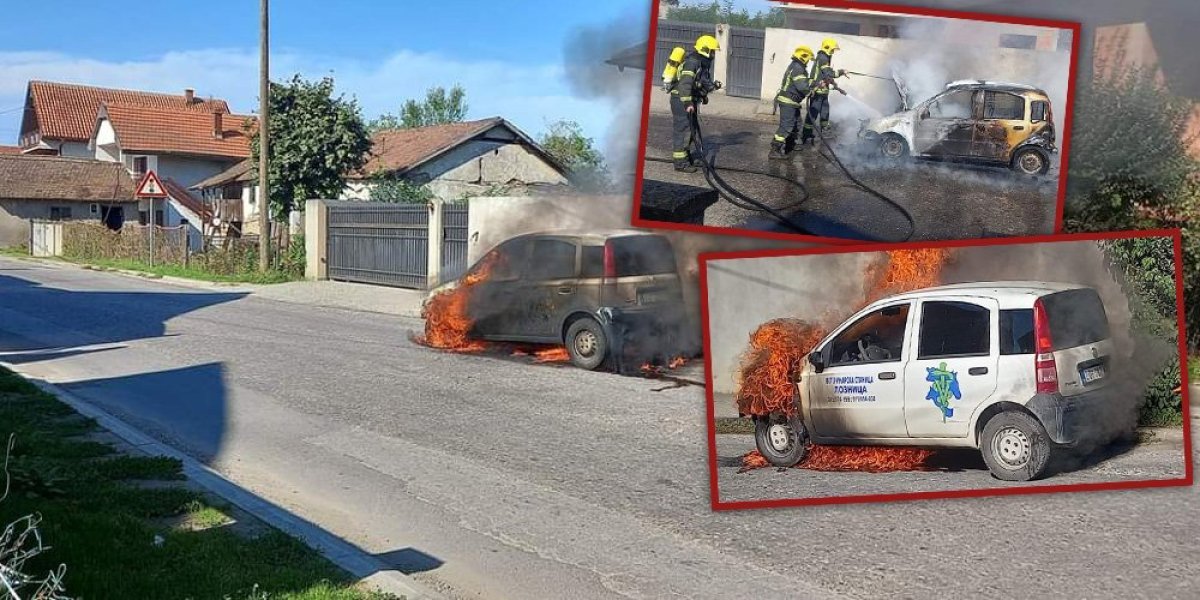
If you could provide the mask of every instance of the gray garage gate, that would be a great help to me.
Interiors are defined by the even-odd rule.
[[[655,47],[653,79],[658,82],[672,49],[677,46],[682,47],[689,52],[693,50],[697,38],[703,35],[716,35],[715,25],[676,21],[663,20],[658,23]]]
[[[760,97],[765,45],[765,30],[730,26],[729,38],[726,91],[727,95],[754,98]]]
[[[335,280],[377,284],[418,289],[426,288],[428,269],[429,208],[424,205],[390,204],[330,201],[328,205],[328,278]]]

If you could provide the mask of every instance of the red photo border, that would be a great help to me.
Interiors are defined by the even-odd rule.
[[[771,0],[778,4],[802,4],[833,8],[882,11],[923,16],[1068,29],[1072,31],[1072,44],[1062,136],[1058,189],[1053,233],[1061,232],[1066,193],[1067,170],[1075,100],[1075,82],[1078,68],[1081,31],[1081,23],[1032,18],[1016,17],[950,10],[837,0]],[[632,199],[632,226],[644,228],[674,230],[715,235],[727,235],[777,240],[843,245],[855,245],[868,242],[864,240],[803,235],[737,228],[711,226],[648,220],[641,218],[641,204],[645,171],[650,105],[655,82],[654,63],[659,7],[662,0],[652,0],[649,29],[637,166]]]
[[[705,369],[711,507],[715,511],[821,505],[1038,494],[1077,491],[1106,491],[1145,488],[1188,486],[1193,484],[1191,421],[1188,381],[1181,229],[1161,229],[1157,230],[1048,235],[1013,238],[898,243],[894,244],[861,244],[853,246],[822,246],[794,249],[701,253],[698,258]],[[718,481],[708,279],[708,261],[718,260],[796,256],[861,252],[881,252],[904,249],[977,247],[1144,238],[1149,237],[1173,237],[1176,290],[1176,301],[1179,355],[1181,363],[1181,388],[1183,419],[1185,474],[1183,478],[1047,485],[1017,485],[1010,487],[921,492],[887,493],[842,496],[774,499],[724,502],[720,500]]]

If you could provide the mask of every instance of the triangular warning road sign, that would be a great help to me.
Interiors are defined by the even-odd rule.
[[[140,198],[167,198],[168,195],[164,187],[154,171],[148,171],[139,184],[135,195]]]

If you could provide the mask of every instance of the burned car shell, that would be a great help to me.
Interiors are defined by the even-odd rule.
[[[878,146],[885,157],[898,158],[909,156],[1008,166],[1027,174],[1043,174],[1049,170],[1051,155],[1057,153],[1056,138],[1051,105],[1047,94],[1038,88],[1014,83],[969,80],[952,82],[940,93],[909,110],[865,121],[859,133],[860,139]]]

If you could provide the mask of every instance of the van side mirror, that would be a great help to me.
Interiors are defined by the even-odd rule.
[[[922,120],[927,119],[930,117],[930,112],[928,108],[926,108],[921,111],[920,115],[920,119]]]
[[[808,360],[814,367],[818,373],[822,372],[826,366],[823,353],[820,351],[813,351],[808,356]]]

